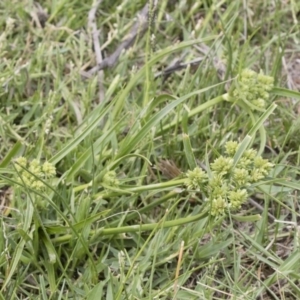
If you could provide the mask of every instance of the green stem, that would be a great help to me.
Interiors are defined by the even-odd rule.
[[[186,180],[187,179],[181,179],[177,180],[173,180],[166,182],[155,184],[151,184],[143,186],[133,187],[131,187],[125,190],[132,192],[137,192],[155,190],[160,189],[164,189],[170,187],[176,187],[184,184]]]
[[[106,236],[111,235],[126,233],[132,232],[136,232],[151,231],[159,227],[161,223],[149,223],[151,224],[146,224],[127,226],[111,228],[100,228],[95,230],[91,230],[90,234],[91,238],[94,235]],[[202,213],[194,216],[168,221],[164,221],[162,224],[162,228],[166,228],[178,226],[183,225],[200,220],[208,216],[208,211],[206,210]],[[52,243],[64,243],[74,238],[74,236],[70,234],[62,236],[52,239]]]
[[[177,196],[179,194],[176,192],[172,191],[167,194],[154,201],[151,201],[148,205],[143,207],[137,211],[129,212],[127,216],[125,217],[124,222],[127,222],[137,217],[137,214],[141,214],[140,215],[163,203],[172,198]],[[113,227],[118,225],[120,221],[119,220],[115,220],[109,223]]]
[[[118,195],[129,193],[135,193],[140,192],[154,190],[158,190],[173,187],[177,187],[184,184],[185,183],[185,179],[180,179],[178,180],[173,180],[166,182],[156,184],[152,184],[141,186],[136,187],[126,186],[120,186],[118,190],[114,189],[116,190],[111,189],[111,191],[107,192],[103,192],[103,191],[95,195],[95,198],[99,198],[99,197],[103,198],[107,198],[112,197]]]
[[[195,115],[198,114],[204,110],[221,102],[228,99],[228,94],[224,94],[224,95],[219,96],[206,102],[190,111],[188,114],[188,118],[190,118]],[[158,135],[160,135],[165,132],[172,128],[182,121],[182,116],[181,116],[174,121],[167,125],[163,127],[161,131],[158,132]]]

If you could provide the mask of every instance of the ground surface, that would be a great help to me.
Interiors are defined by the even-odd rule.
[[[149,1],[97,1],[61,0],[51,1],[3,0],[0,4],[0,200],[1,215],[0,246],[0,299],[300,299],[299,175],[300,145],[299,98],[300,52],[299,19],[300,7],[297,1]],[[236,170],[251,147],[274,165],[260,180],[240,184]],[[241,80],[244,68],[275,78],[273,86],[265,95],[264,106],[258,107],[257,97],[252,104],[245,94]],[[217,159],[226,155],[224,148],[229,140],[240,143],[222,185],[215,188],[211,182],[216,179]],[[233,200],[227,194],[238,185],[247,191],[247,198],[238,209],[232,210]],[[247,87],[254,96],[260,80]],[[230,166],[230,158],[221,170]],[[251,165],[249,175],[257,166]]]

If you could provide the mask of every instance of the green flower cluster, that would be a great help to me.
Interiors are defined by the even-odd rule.
[[[232,94],[234,98],[245,103],[253,110],[264,109],[266,105],[266,102],[269,98],[269,93],[273,87],[274,78],[269,76],[264,75],[262,72],[258,73],[248,69],[242,71],[238,78],[238,86],[234,89]]]
[[[114,187],[120,186],[119,185],[120,183],[118,179],[117,178],[116,172],[114,171],[108,171],[103,177],[103,183],[107,185],[107,186]]]
[[[236,165],[234,167],[234,157],[239,147],[239,143],[232,141],[228,141],[225,146],[225,156],[221,156],[213,161],[210,165],[210,175],[198,167],[193,170],[186,173],[186,179],[185,184],[189,190],[201,191],[210,205],[210,209],[211,215],[216,217],[224,215],[228,210],[235,211],[241,208],[241,205],[246,202],[249,195],[247,190],[251,184],[255,183],[265,178],[269,173],[273,165],[265,159],[257,155],[257,152],[253,149],[246,150]]]
[[[30,162],[24,157],[20,157],[15,160],[15,167],[18,172],[17,177],[18,175],[17,181],[22,184],[24,184],[28,187],[38,191],[43,191],[46,187],[40,179],[44,180],[52,178],[56,175],[56,170],[54,166],[50,163],[46,162],[42,165],[36,158]]]

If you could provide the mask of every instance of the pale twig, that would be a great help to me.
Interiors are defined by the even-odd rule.
[[[185,63],[184,63],[179,60],[177,60],[172,64],[166,68],[162,71],[155,74],[155,78],[157,78],[161,76],[167,76],[174,72],[184,69],[185,69],[189,66],[195,67],[194,66],[198,67],[197,66],[206,58],[204,57],[200,57],[196,59]]]
[[[213,64],[215,68],[217,71],[218,75],[221,80],[225,80],[226,66],[217,56],[214,56],[213,59]],[[200,45],[202,46],[193,45],[195,46],[193,47],[202,53],[206,55],[205,56],[209,57],[210,56],[211,48],[204,44],[204,43]]]
[[[132,27],[130,32],[123,41],[111,55],[106,58],[100,63],[97,62],[97,66],[94,67],[90,70],[84,74],[82,72],[82,77],[89,77],[99,71],[115,65],[119,58],[123,50],[127,50],[135,41],[138,36],[142,36],[146,31],[148,27],[148,22],[149,8],[148,3],[143,7],[143,9],[138,12],[136,21]],[[154,1],[154,6],[153,10],[155,10],[157,5],[158,1]]]
[[[175,275],[174,288],[174,295],[178,294],[177,293],[178,287],[178,281],[180,270],[180,269],[182,262],[184,247],[184,241],[182,241],[180,247],[178,255],[178,259],[176,271]]]
[[[88,28],[91,32],[92,39],[96,58],[97,65],[100,65],[103,61],[101,50],[101,48],[99,38],[99,32],[97,28],[96,21],[96,13],[98,8],[102,1],[103,0],[98,0],[93,6],[89,12],[88,17]],[[103,84],[104,78],[104,72],[100,70],[98,70],[99,91],[99,102],[103,101],[104,97],[104,88]]]
[[[253,199],[251,198],[249,198],[249,202],[262,212],[264,212],[265,209]],[[268,212],[269,213],[267,213],[270,220],[275,221],[276,219],[272,214]]]
[[[34,4],[32,8],[31,8],[29,12],[33,20],[38,28],[42,28],[45,27],[45,24],[49,17],[47,13],[39,3],[34,1],[33,4]]]
[[[155,78],[157,78],[161,76],[168,77],[171,73],[184,69],[186,69],[188,66],[196,68],[200,65],[200,63],[209,58],[210,49],[207,45],[203,44],[200,46],[194,45],[195,48],[199,51],[205,55],[188,62],[182,62],[182,59],[178,59],[173,62],[167,67],[162,71],[159,72],[155,74]],[[213,59],[213,64],[217,71],[220,79],[223,80],[225,79],[226,67],[224,63],[219,59],[215,57]]]

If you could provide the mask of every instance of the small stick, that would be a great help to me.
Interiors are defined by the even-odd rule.
[[[206,58],[202,57],[200,57],[196,59],[185,63],[183,63],[179,61],[174,61],[176,62],[166,68],[162,71],[155,74],[155,79],[161,76],[167,76],[174,72],[187,68],[187,66],[191,65],[192,66],[197,66]]]
[[[89,74],[81,74],[85,77],[89,77],[99,71],[113,66],[115,65],[124,49],[128,49],[135,41],[138,36],[143,36],[146,31],[148,27],[148,20],[149,8],[147,3],[137,14],[137,20],[132,27],[129,34],[117,48],[112,54],[103,60],[99,64],[97,61],[97,66],[94,67],[87,72]],[[156,9],[158,1],[154,1],[154,10]]]
[[[262,212],[265,210],[263,207],[254,200],[251,198],[249,198],[249,202],[257,208]],[[277,220],[276,219],[272,214],[268,212],[268,214],[267,212],[269,218],[273,221]]]
[[[98,8],[102,1],[103,0],[98,0],[93,6],[89,12],[88,17],[88,27],[91,31],[92,39],[95,53],[96,57],[97,65],[100,65],[103,61],[101,50],[101,48],[99,38],[99,32],[97,28],[96,21],[96,13]],[[100,70],[98,70],[99,91],[99,103],[104,100],[104,88],[103,84],[104,78],[104,72]]]
[[[176,296],[178,285],[178,280],[180,269],[180,268],[182,261],[183,254],[184,248],[184,241],[182,241],[180,247],[178,258],[177,266],[175,275],[174,290],[174,295]]]

